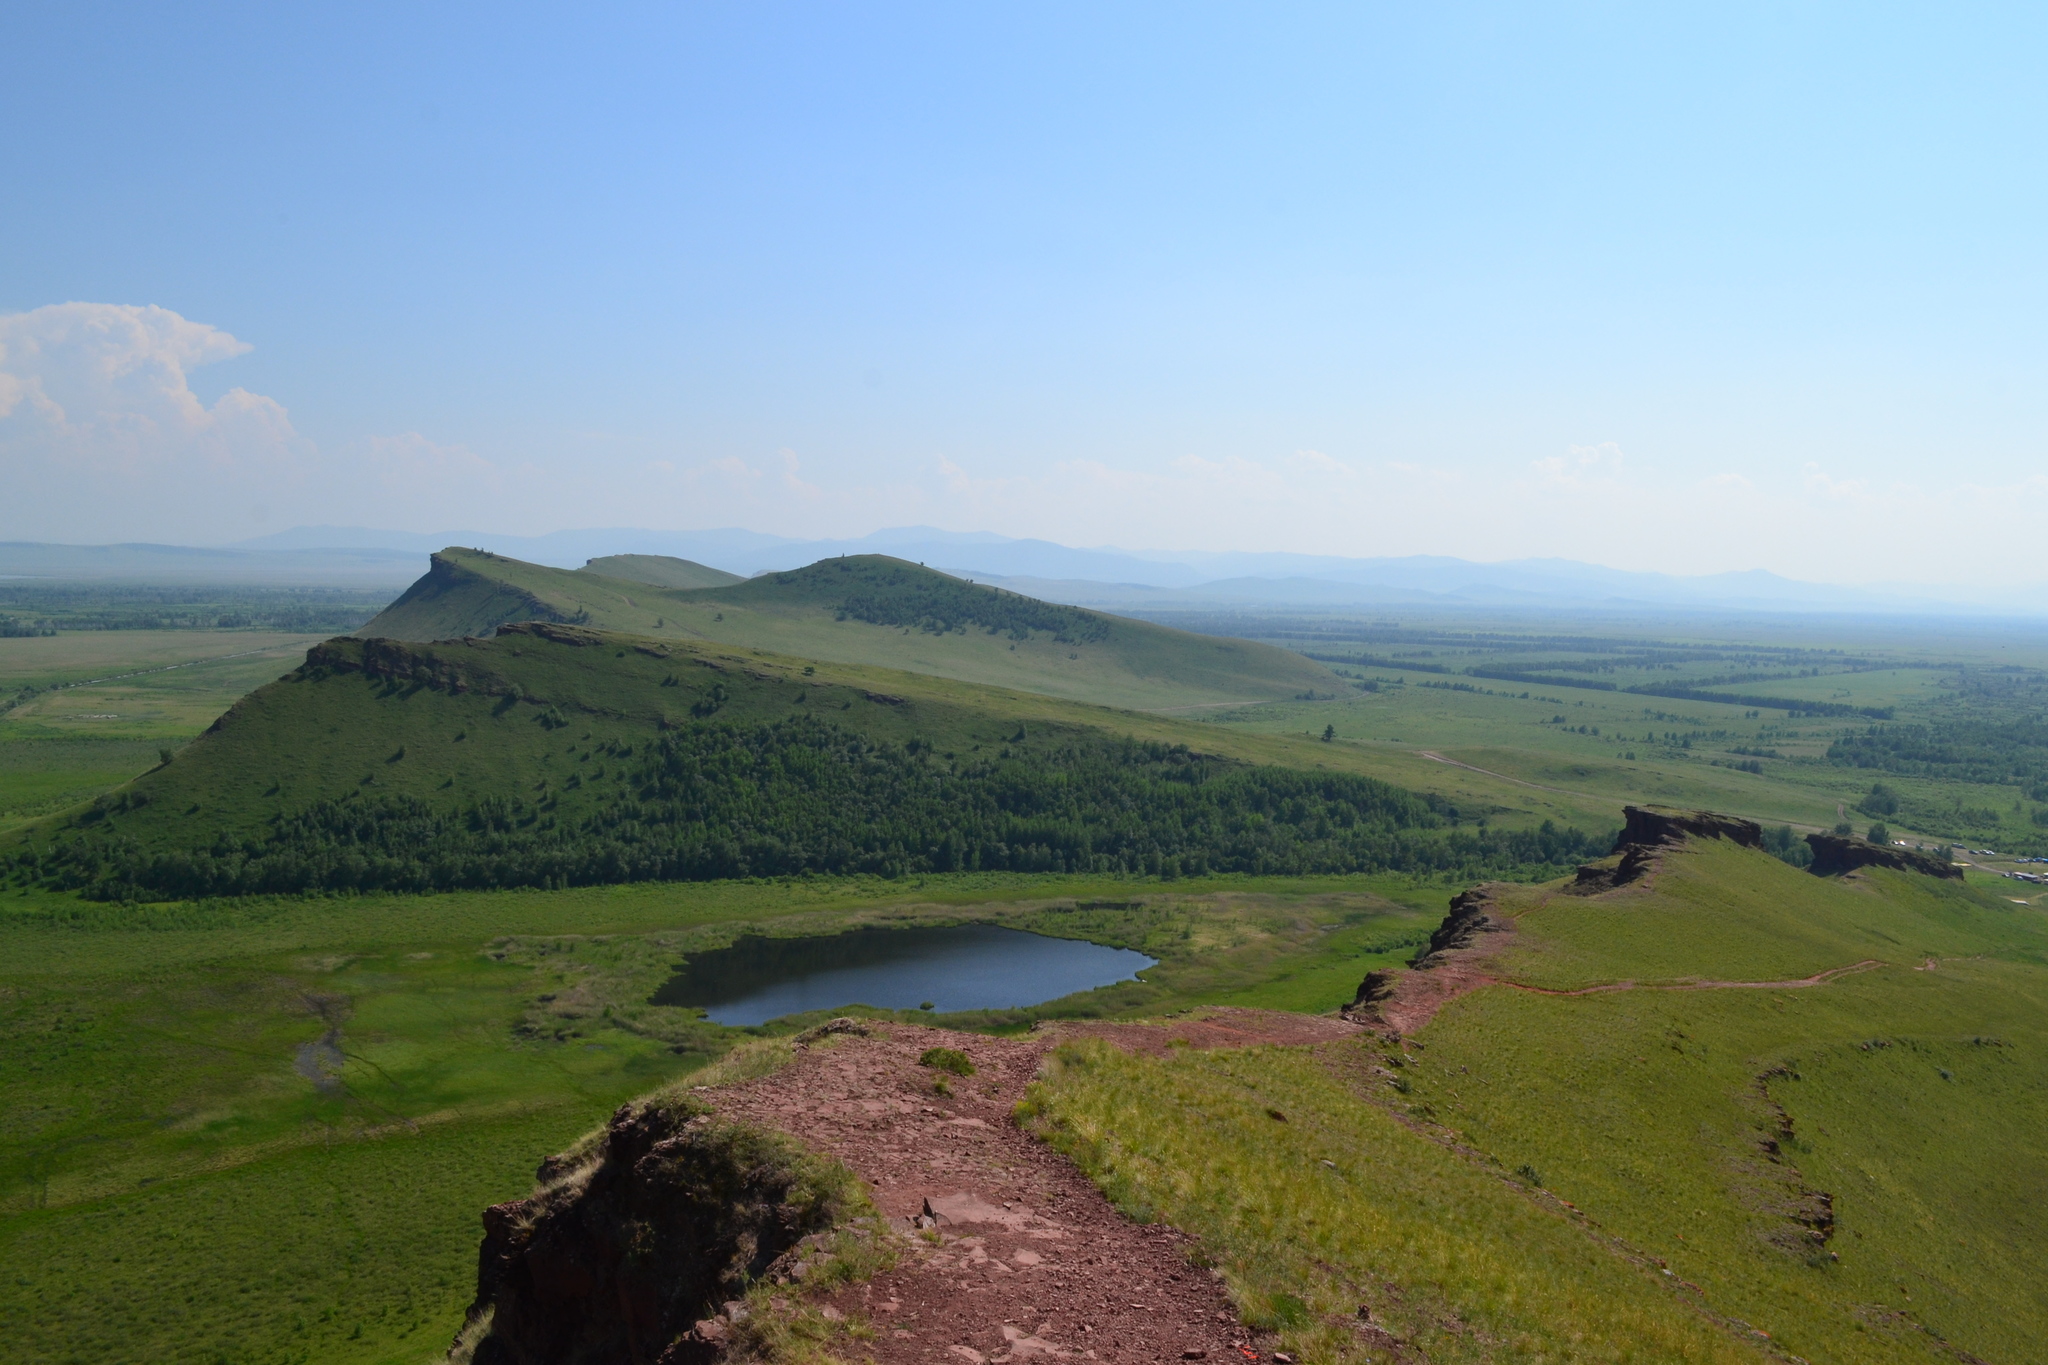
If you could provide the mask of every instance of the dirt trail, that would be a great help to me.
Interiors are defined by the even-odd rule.
[[[871,1024],[869,1037],[842,1036],[832,1046],[807,1049],[787,1068],[762,1079],[702,1094],[721,1113],[780,1129],[841,1160],[870,1185],[876,1203],[892,1224],[910,1234],[925,1214],[936,1215],[936,1242],[912,1236],[896,1269],[825,1296],[837,1311],[870,1319],[880,1335],[855,1351],[878,1364],[979,1365],[1051,1357],[1106,1361],[1255,1360],[1265,1356],[1211,1274],[1188,1264],[1185,1237],[1170,1227],[1132,1224],[1074,1166],[1018,1128],[1011,1114],[1047,1050],[1065,1038],[1089,1035],[1150,1052],[1180,1041],[1196,1047],[1320,1041],[1358,1031],[1338,1021],[1244,1010],[1216,1010],[1161,1025],[1091,1024],[1049,1029],[1024,1039],[1003,1039],[899,1024]],[[965,1051],[978,1069],[972,1077],[951,1077],[917,1064],[925,1049],[943,1046]],[[942,1077],[954,1094],[934,1093]]]
[[[1823,984],[1847,975],[1882,967],[1886,963],[1875,959],[1866,959],[1856,963],[1823,971],[1801,979],[1765,981],[1705,981],[1662,983],[1640,983],[1630,980],[1601,984],[1574,990],[1554,990],[1510,982],[1496,983],[1531,993],[1566,997],[1583,996],[1638,989],[1677,991],[1720,989],[1758,989],[1801,988]]]
[[[1445,765],[1456,767],[1525,787],[1597,801],[1611,799],[1558,787],[1541,784],[1485,769],[1457,760],[1448,758],[1434,751],[1416,751],[1420,756]]]
[[[1581,997],[1633,990],[1686,991],[1733,989],[1793,989],[1822,985],[1845,976],[1886,966],[1881,960],[1868,959],[1798,979],[1763,981],[1701,981],[1645,983],[1623,980],[1570,990],[1547,989],[1504,979],[1487,972],[1487,961],[1509,936],[1504,936],[1445,954],[1440,966],[1405,973],[1398,978],[1393,995],[1376,1006],[1380,1018],[1399,1035],[1413,1034],[1423,1028],[1446,1003],[1481,987],[1495,985],[1529,993],[1557,997]]]

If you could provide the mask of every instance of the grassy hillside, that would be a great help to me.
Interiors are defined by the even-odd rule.
[[[1329,745],[1237,735],[1221,751],[1188,745],[1220,736],[1203,726],[938,680],[539,623],[439,645],[345,639],[318,646],[301,669],[247,697],[178,757],[88,808],[17,833],[7,865],[14,880],[123,900],[345,889],[437,890],[773,875],[991,870],[1162,874],[1478,870],[1566,864],[1599,851],[1604,835],[1474,826],[1443,798],[1422,796],[1328,765]]]
[[[854,556],[712,588],[666,588],[586,570],[562,571],[473,550],[447,549],[434,556],[429,573],[360,632],[363,636],[422,641],[487,634],[499,624],[530,620],[573,623],[637,634],[759,648],[802,658],[896,668],[1116,706],[1162,710],[1335,693],[1340,684],[1324,665],[1271,645],[1202,635],[1027,598],[882,556]]]
[[[638,554],[621,554],[591,559],[578,571],[623,580],[667,588],[692,589],[728,586],[746,581],[742,576],[676,557]]]
[[[1654,881],[1587,898],[1552,887],[1503,891],[1518,930],[1481,988],[1454,1001],[1414,1036],[1323,1050],[1135,1057],[1089,1046],[1072,1050],[1038,1095],[1039,1122],[1122,1200],[1201,1234],[1252,1314],[1281,1329],[1305,1359],[1360,1359],[1379,1352],[1361,1317],[1425,1348],[1430,1359],[1933,1361],[2034,1359],[2048,1323],[2048,925],[2039,913],[1952,883],[1879,871],[1825,881],[1719,840],[1670,855]],[[1821,984],[1770,984],[1869,963]]]

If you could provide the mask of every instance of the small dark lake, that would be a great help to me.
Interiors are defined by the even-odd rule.
[[[703,1008],[712,1021],[731,1026],[755,1025],[780,1016],[857,1004],[888,1009],[915,1009],[928,1000],[938,1012],[1022,1007],[1133,978],[1156,960],[1136,951],[978,924],[907,929],[865,928],[841,934],[802,938],[742,937],[729,947],[695,954],[651,997],[654,1004]]]

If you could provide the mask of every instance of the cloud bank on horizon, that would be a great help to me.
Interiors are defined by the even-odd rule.
[[[1048,459],[1023,472],[982,472],[942,455],[908,478],[882,483],[819,474],[786,448],[763,457],[659,458],[610,466],[504,462],[409,431],[324,450],[296,431],[283,402],[235,386],[208,403],[190,385],[193,370],[248,353],[252,346],[224,330],[156,306],[71,303],[0,316],[0,467],[14,494],[0,513],[0,539],[225,543],[304,523],[360,523],[414,530],[469,523],[532,534],[584,525],[735,526],[798,537],[844,537],[906,522],[1131,549],[1285,550],[1348,556],[1444,554],[1484,561],[1553,555],[1628,568],[1694,573],[1763,567],[1819,581],[2027,582],[2039,578],[2031,532],[2048,512],[2048,473],[2001,486],[1942,481],[1877,483],[1808,465],[1767,495],[1742,474],[1693,471],[1676,479],[1637,470],[1616,442],[1569,446],[1500,481],[1412,460],[1344,460],[1310,449],[1270,457],[1185,455],[1145,469],[1093,459]]]
[[[422,7],[375,1],[349,7],[29,8],[0,44],[0,122],[14,131],[0,236],[0,538],[231,542],[305,523],[540,532],[576,526],[741,527],[811,538],[917,523],[1085,545],[1573,559],[1684,574],[1762,568],[1813,582],[2037,583],[2039,528],[2048,517],[2048,290],[2037,226],[2048,213],[2048,10],[1804,7],[1196,6],[677,5]]]

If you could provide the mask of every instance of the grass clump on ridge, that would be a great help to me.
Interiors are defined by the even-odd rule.
[[[919,1058],[919,1065],[963,1077],[974,1075],[976,1069],[970,1058],[963,1052],[953,1048],[935,1047],[926,1050]]]

